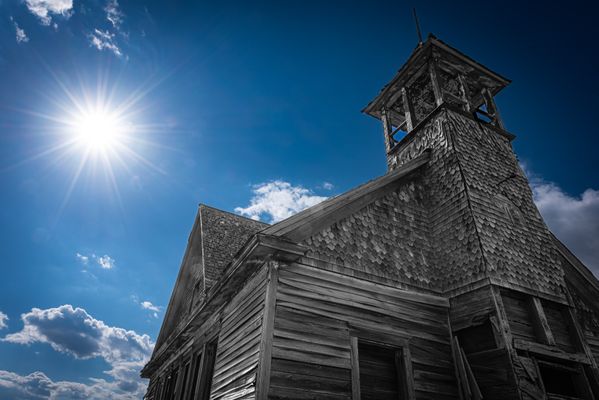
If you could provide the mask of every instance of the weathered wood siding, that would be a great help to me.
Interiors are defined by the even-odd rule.
[[[486,286],[458,296],[451,299],[450,318],[453,332],[462,338],[461,345],[467,353],[466,355],[484,399],[492,400],[519,399],[516,381],[508,351],[505,347],[498,346],[502,339],[499,330],[500,318],[493,298],[493,294],[490,286]],[[483,349],[478,345],[482,342],[486,343]],[[476,336],[484,333],[484,338]],[[475,343],[470,343],[465,340],[471,340]],[[486,329],[479,328],[486,325]]]
[[[447,304],[444,300],[393,288],[311,267],[298,263],[280,268],[277,288],[269,399],[351,399],[351,368],[350,337],[354,335],[366,339],[384,342],[391,337],[407,341],[412,362],[416,399],[457,399],[457,393],[447,321]]]
[[[230,400],[254,398],[256,374],[259,357],[262,322],[264,311],[267,275],[266,267],[263,267],[259,273],[249,281],[224,309],[222,315],[221,330],[218,337],[217,351],[211,393],[211,400],[224,399]]]

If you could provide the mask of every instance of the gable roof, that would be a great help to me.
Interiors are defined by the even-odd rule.
[[[242,284],[244,277],[253,272],[256,260],[269,256],[279,259],[293,260],[305,253],[306,249],[297,243],[360,209],[399,187],[404,178],[411,175],[427,164],[430,158],[430,150],[425,150],[423,154],[406,163],[397,169],[345,193],[325,201],[271,226],[201,204],[196,218],[182,264],[151,360],[146,365],[142,371],[142,376],[149,377],[158,364],[163,361],[170,350],[184,339],[186,331],[208,316]],[[211,246],[204,245],[209,241],[215,244],[214,248],[227,263],[222,269],[220,278],[212,287],[206,289],[206,300],[200,308],[189,313],[190,294],[193,290],[193,272],[204,264],[197,265],[198,256],[204,262]],[[243,231],[237,233],[239,237],[228,243],[231,236],[222,234],[228,224],[209,222],[210,218],[205,217],[210,213],[225,218],[232,222],[241,223]],[[207,236],[207,232],[215,236],[211,240]],[[245,244],[239,245],[243,239]]]
[[[424,153],[391,172],[379,177],[343,194],[324,201],[265,229],[262,233],[266,235],[282,236],[294,242],[299,242],[339,220],[355,212],[375,200],[397,188],[403,178],[418,170],[430,160],[430,151],[426,149]]]
[[[202,295],[218,280],[226,266],[252,235],[268,226],[267,224],[201,204],[200,204],[193,227],[188,240],[188,244],[181,264],[179,272],[157,340],[155,349],[158,349],[175,328],[189,314],[194,295]],[[194,294],[195,285],[199,285],[198,290]]]

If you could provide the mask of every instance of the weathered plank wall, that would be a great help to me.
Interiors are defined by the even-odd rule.
[[[457,399],[457,393],[447,321],[447,302],[441,299],[401,290],[307,266],[297,263],[280,268],[277,290],[269,399],[351,399],[351,373],[350,336],[354,335],[364,338],[382,342],[391,337],[408,341],[412,360],[414,389],[417,399]]]
[[[224,309],[222,315],[221,329],[218,338],[217,352],[210,399],[214,400],[221,399],[233,400],[254,398],[256,374],[259,357],[261,332],[265,301],[267,271],[265,266],[252,278]]]

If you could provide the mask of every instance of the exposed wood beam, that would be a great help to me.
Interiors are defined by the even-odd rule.
[[[541,300],[537,297],[533,296],[531,299],[531,306],[533,313],[533,321],[535,330],[545,343],[549,345],[555,345],[555,340],[550,328],[548,321],[541,303]]]
[[[563,360],[580,363],[586,365],[590,365],[590,361],[585,353],[568,353],[554,346],[550,346],[516,338],[514,340],[514,348],[518,350],[530,352],[542,356],[556,358]]]

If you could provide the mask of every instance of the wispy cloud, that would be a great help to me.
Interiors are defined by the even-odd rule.
[[[1,311],[0,312],[0,330],[3,329],[7,328],[7,322],[9,319],[7,315]]]
[[[102,256],[97,256],[96,254],[86,255],[77,252],[75,255],[77,260],[84,266],[90,265],[89,264],[90,259],[94,260],[101,268],[106,269],[111,269],[115,267],[116,263],[115,259],[110,256],[106,254]]]
[[[250,204],[246,207],[239,207],[235,208],[235,212],[256,220],[267,217],[271,223],[277,222],[305,209],[321,202],[327,198],[322,196],[315,195],[311,190],[300,186],[294,186],[287,182],[280,180],[273,181],[253,186],[253,196],[250,200]]]
[[[599,190],[589,188],[578,195],[573,196],[567,193],[555,183],[546,181],[523,166],[525,171],[529,178],[535,202],[549,229],[574,252],[595,274],[599,277]]]
[[[25,0],[25,4],[30,12],[38,17],[43,25],[50,25],[52,21],[52,15],[57,15],[68,19],[72,13],[73,7],[73,0]]]
[[[322,185],[323,189],[327,190],[331,190],[335,187],[334,186],[332,183],[324,181]]]
[[[81,254],[77,252],[76,255],[77,260],[82,264],[85,265],[87,265],[89,261],[89,256],[86,256]]]
[[[124,16],[123,12],[121,11],[117,0],[109,0],[106,5],[104,9],[106,13],[106,18],[112,25],[114,29],[119,30],[123,22]]]
[[[140,305],[143,309],[151,311],[154,318],[158,318],[158,314],[162,309],[162,307],[153,305],[150,301],[144,301],[140,303]]]
[[[71,355],[76,359],[101,358],[111,365],[111,369],[105,373],[113,379],[109,382],[103,379],[92,379],[92,384],[84,384],[73,382],[53,382],[40,372],[25,376],[18,375],[7,371],[0,371],[0,398],[14,398],[3,395],[7,390],[11,390],[21,398],[109,398],[138,398],[143,395],[144,385],[138,375],[140,369],[149,358],[154,345],[149,336],[138,334],[134,331],[108,325],[94,318],[83,309],[67,304],[56,308],[42,309],[35,308],[21,316],[24,325],[21,331],[7,335],[2,340],[6,342],[26,345],[36,343],[45,343],[51,346],[55,351]],[[36,388],[43,387],[45,393],[40,397],[34,397]],[[70,397],[69,390],[79,393],[81,397]],[[36,386],[35,382],[44,384]]]
[[[152,304],[150,301],[144,301],[140,303],[142,308],[145,309],[157,312],[160,311],[161,308]]]
[[[29,42],[29,38],[26,33],[11,16],[10,19],[13,23],[15,30],[15,36],[17,43],[25,43]]]
[[[90,45],[101,51],[106,50],[110,51],[119,57],[124,56],[121,50],[116,43],[115,34],[110,32],[107,30],[101,30],[96,28],[93,32],[89,35]]]

